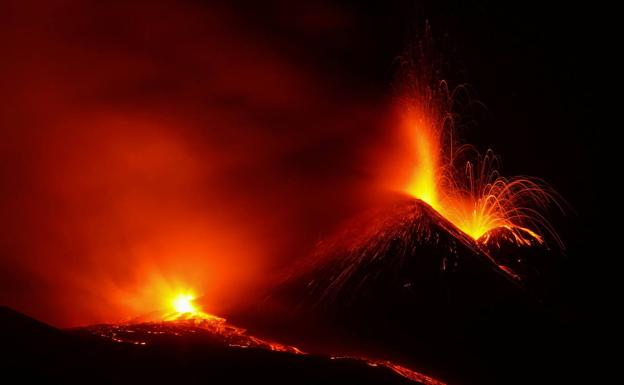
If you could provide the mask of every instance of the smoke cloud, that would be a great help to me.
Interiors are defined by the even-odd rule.
[[[217,314],[242,305],[312,247],[313,243],[374,195],[377,167],[371,160],[377,143],[385,137],[384,118],[387,104],[379,91],[379,79],[369,79],[366,64],[357,64],[367,49],[358,14],[322,2],[314,5],[289,5],[285,2],[271,12],[195,2],[9,1],[0,6],[0,176],[2,183],[0,190],[0,302],[56,325],[66,326],[120,319],[158,308],[163,291],[189,288],[202,295],[208,310]],[[354,60],[333,60],[351,54]],[[357,42],[355,47],[346,46],[348,40]]]

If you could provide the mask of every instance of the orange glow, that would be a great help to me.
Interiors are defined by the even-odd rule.
[[[321,172],[314,166],[328,159],[327,149],[312,152],[310,144],[357,136],[370,131],[383,106],[372,106],[359,92],[350,97],[336,91],[341,84],[314,66],[302,65],[300,54],[282,49],[284,41],[267,26],[247,22],[247,13],[227,4],[193,4],[156,0],[147,2],[113,2],[98,23],[85,23],[82,16],[102,11],[94,2],[13,2],[10,21],[0,23],[3,52],[0,91],[3,97],[0,136],[0,173],[4,182],[0,196],[1,227],[0,240],[0,302],[59,327],[67,327],[120,320],[160,309],[170,309],[174,295],[190,286],[198,291],[194,303],[221,315],[244,307],[276,280],[274,273],[311,248],[313,234],[323,234],[349,214],[345,209],[367,197],[368,191],[361,189],[362,177],[352,173],[348,161],[371,143],[350,141],[347,146],[329,150],[339,158],[337,165]],[[336,7],[337,20],[349,22]]]
[[[194,296],[189,294],[180,294],[175,297],[172,303],[173,307],[176,312],[183,313],[195,312],[197,309],[193,303]]]
[[[427,203],[465,233],[477,240],[487,235],[490,230],[502,227],[511,230],[516,243],[528,245],[532,241],[543,242],[543,233],[547,232],[560,244],[559,238],[539,211],[552,203],[557,204],[555,199],[556,193],[544,183],[534,178],[524,177],[505,178],[499,175],[498,168],[498,158],[489,149],[483,157],[472,146],[464,145],[454,148],[452,142],[446,143],[445,137],[452,138],[452,127],[447,127],[444,117],[439,117],[434,108],[419,109],[414,101],[403,106],[401,123],[404,135],[410,148],[413,171],[403,188],[404,192]]]
[[[223,318],[204,312],[201,306],[196,301],[198,299],[194,293],[190,291],[185,291],[183,292],[178,292],[174,295],[170,295],[166,296],[167,310],[153,314],[153,312],[151,317],[141,317],[133,319],[133,321],[141,320],[146,321],[181,321],[188,320],[200,322],[200,321],[215,322],[226,322]]]
[[[403,124],[408,127],[409,143],[414,150],[414,167],[412,171],[411,177],[406,188],[407,193],[426,202],[434,208],[439,210],[440,206],[438,198],[439,162],[439,154],[438,141],[435,131],[430,129],[431,123],[425,114],[410,106],[405,112],[403,119]]]
[[[389,369],[405,378],[418,383],[426,385],[445,385],[447,384],[424,374],[386,360],[372,359],[363,357],[351,356],[333,356],[330,358],[334,360],[347,359],[356,360],[365,362],[368,365],[374,367],[384,367]]]

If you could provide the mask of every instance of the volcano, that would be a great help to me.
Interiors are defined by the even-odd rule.
[[[61,330],[42,323],[7,308],[0,308],[0,338],[3,343],[2,371],[29,380],[69,383],[134,383],[139,382],[162,383],[194,381],[201,377],[213,383],[243,383],[254,381],[289,384],[294,383],[421,384],[425,385],[522,383],[533,376],[524,366],[530,359],[524,354],[549,330],[542,323],[539,303],[527,288],[524,272],[516,273],[513,268],[524,265],[516,257],[540,249],[540,244],[518,244],[511,233],[504,229],[488,232],[484,238],[475,240],[461,231],[427,204],[417,199],[402,199],[393,205],[354,222],[345,232],[321,245],[309,261],[296,269],[258,308],[251,320],[254,334],[219,317],[201,312],[189,300],[175,307],[183,312],[158,311],[123,322]]]
[[[509,369],[514,348],[523,345],[525,333],[515,333],[537,322],[539,303],[528,291],[522,277],[509,266],[501,264],[501,245],[512,246],[505,231],[494,231],[487,234],[487,239],[476,240],[464,233],[422,200],[406,198],[354,224],[345,232],[332,241],[321,244],[312,258],[289,275],[268,301],[289,310],[288,322],[278,326],[282,332],[297,324],[294,334],[310,336],[311,343],[346,346],[358,350],[382,351],[412,362],[416,365],[434,369],[433,373],[450,382],[477,381],[497,383],[501,378],[492,381],[488,373]],[[498,362],[498,370],[486,369],[485,362]],[[490,248],[498,253],[496,258],[492,256]],[[538,245],[523,245],[527,250]]]
[[[428,313],[437,308],[469,303],[468,307],[479,306],[475,301],[485,304],[494,302],[499,298],[507,298],[522,295],[524,282],[509,266],[501,265],[490,255],[489,246],[497,245],[496,251],[500,250],[499,243],[494,241],[500,237],[506,246],[512,244],[504,237],[507,232],[491,232],[487,234],[487,242],[476,241],[456,227],[423,201],[416,199],[403,200],[381,214],[377,213],[372,222],[365,219],[332,241],[321,245],[313,258],[288,277],[279,291],[280,298],[302,311],[346,311],[350,313],[362,311],[373,317],[369,309],[409,309],[418,308]]]
[[[366,226],[365,230],[343,235],[342,239],[330,246],[323,246],[318,255],[321,262],[303,275],[290,280],[293,285],[302,284],[301,293],[301,306],[332,306],[338,304],[341,308],[357,307],[359,302],[369,306],[374,301],[388,302],[391,297],[405,297],[420,301],[429,301],[422,293],[429,293],[430,299],[437,303],[442,290],[447,298],[452,301],[456,297],[448,297],[448,291],[462,279],[486,279],[488,283],[506,291],[515,291],[521,283],[515,273],[508,268],[503,268],[488,254],[488,249],[461,231],[424,202],[416,199],[403,202],[387,211],[392,214],[378,217],[375,224]],[[463,290],[462,295],[492,297],[487,293],[468,293]],[[468,285],[478,290],[481,285]],[[499,235],[493,232],[492,237]]]

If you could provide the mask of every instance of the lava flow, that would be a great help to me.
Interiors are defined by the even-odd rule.
[[[297,355],[309,354],[296,347],[262,339],[248,334],[246,329],[229,324],[226,319],[202,311],[200,307],[194,303],[195,295],[187,293],[182,293],[175,296],[171,302],[171,307],[174,311],[162,314],[159,319],[153,315],[149,318],[138,318],[133,321],[119,324],[104,324],[91,326],[77,330],[85,330],[90,334],[118,343],[142,346],[164,343],[171,338],[184,338],[191,337],[196,340],[205,340],[209,343],[236,349],[259,349]],[[330,355],[329,360],[347,360],[364,363],[369,366],[385,368],[410,381],[424,385],[445,385],[445,383],[426,375],[389,361],[355,356]]]
[[[129,320],[118,324],[107,324],[88,327],[89,331],[95,334],[112,340],[116,342],[124,342],[139,345],[148,345],[150,335],[172,335],[177,336],[201,333],[206,334],[228,346],[245,348],[254,347],[274,351],[287,352],[295,354],[304,354],[298,348],[268,341],[246,334],[246,330],[229,324],[226,319],[204,312],[199,305],[194,302],[196,298],[193,294],[187,292],[178,294],[172,297],[169,310],[156,312]]]

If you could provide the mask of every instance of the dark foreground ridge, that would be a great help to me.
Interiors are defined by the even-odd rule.
[[[88,383],[105,384],[135,384],[139,383],[164,384],[194,382],[200,381],[213,384],[261,383],[282,384],[404,384],[439,385],[444,384],[429,377],[385,361],[375,361],[349,357],[335,357],[306,354],[293,347],[268,342],[245,334],[245,330],[226,324],[224,319],[206,320],[182,320],[115,325],[101,325],[69,330],[60,330],[35,320],[6,307],[0,307],[0,335],[3,356],[0,367],[5,378],[16,378],[20,382],[78,384]]]

